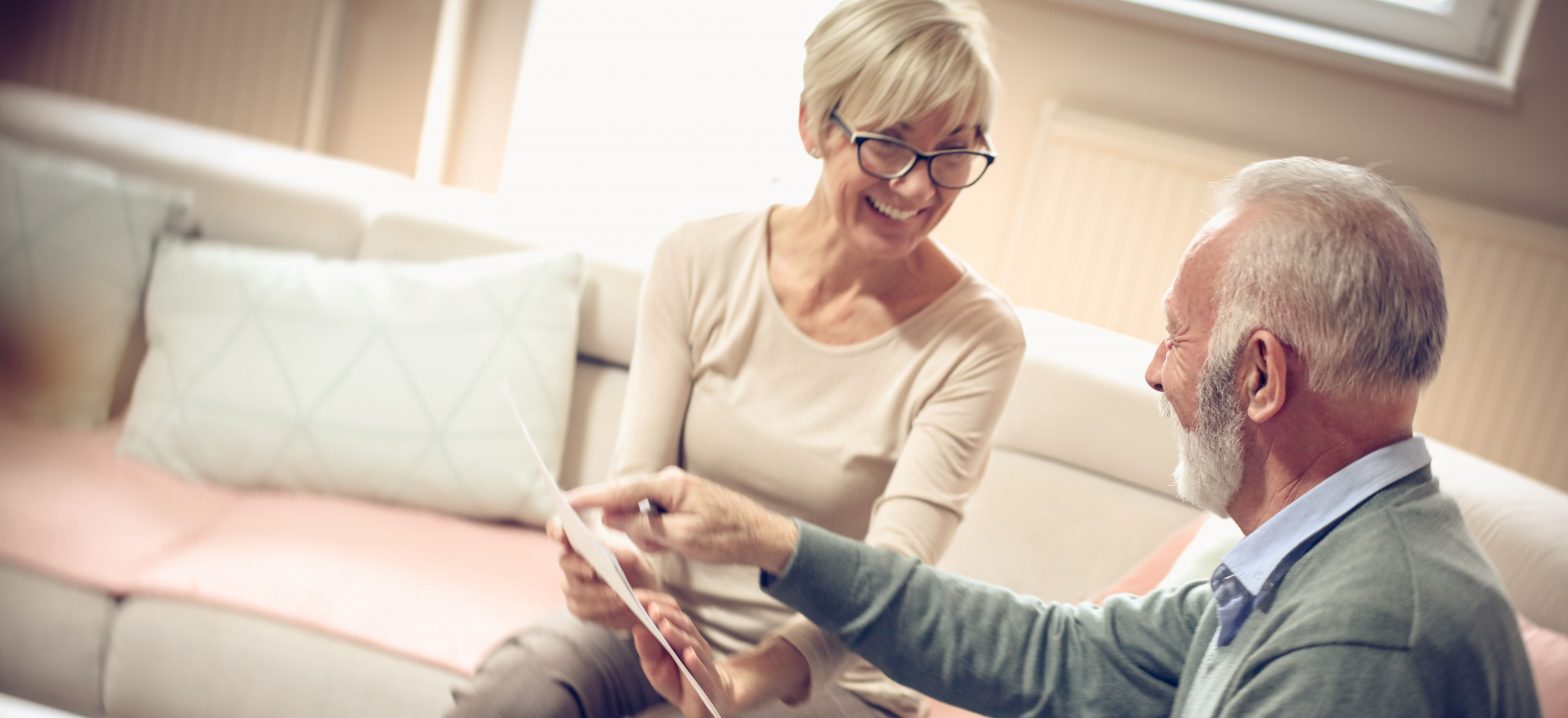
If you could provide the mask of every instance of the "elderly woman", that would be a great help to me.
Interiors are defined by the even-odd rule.
[[[930,237],[962,191],[979,180],[994,159],[985,135],[997,89],[977,11],[949,0],[848,0],[823,19],[808,40],[798,127],[805,151],[822,160],[822,174],[809,202],[688,223],[663,241],[647,274],[614,476],[642,475],[675,465],[831,530],[934,563],[945,549],[987,464],[992,433],[1022,359],[1024,338],[1007,300]],[[674,595],[724,661],[734,690],[732,706],[751,715],[913,716],[920,711],[919,695],[888,680],[807,621],[761,593],[754,570],[689,561],[670,554],[644,555],[628,544],[616,552],[631,583]],[[636,621],[580,557],[564,551],[569,617],[530,628],[496,651],[452,715],[608,716],[671,712],[641,671],[629,630]]]

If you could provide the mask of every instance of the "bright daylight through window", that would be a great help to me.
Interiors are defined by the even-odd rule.
[[[1539,0],[1055,0],[1060,2],[1246,45],[1355,72],[1503,106],[1512,103],[1522,59]]]
[[[686,220],[780,202],[805,202],[815,184],[818,167],[802,147],[796,128],[804,39],[834,2],[825,0],[756,3],[725,0],[687,0],[677,3],[650,3],[633,0],[536,0],[520,73],[516,105],[499,192],[542,231],[572,232],[580,246],[623,248],[632,254],[650,252],[664,232]]]
[[[1229,4],[1259,8],[1281,16],[1294,18],[1374,38],[1475,62],[1489,62],[1493,57],[1506,14],[1512,4],[1504,0],[1235,0]]]

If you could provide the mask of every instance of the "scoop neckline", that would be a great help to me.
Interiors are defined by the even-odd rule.
[[[960,278],[937,297],[909,316],[873,337],[850,344],[831,344],[810,336],[794,322],[783,308],[768,271],[768,262],[771,251],[771,215],[780,205],[771,205],[760,213],[760,230],[761,240],[754,249],[755,256],[752,261],[752,270],[754,278],[764,289],[768,306],[775,319],[784,325],[789,332],[801,342],[818,351],[837,354],[849,354],[871,349],[891,341],[904,329],[922,320],[937,307],[949,301],[962,287],[970,282],[972,274],[968,265],[955,257],[951,258],[962,272]]]

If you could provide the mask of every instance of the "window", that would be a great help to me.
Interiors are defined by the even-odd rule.
[[[1492,58],[1501,26],[1498,21],[1508,10],[1505,0],[1237,0],[1228,4],[1254,7],[1284,17],[1291,17],[1333,28],[1476,62],[1489,62]]]
[[[1196,33],[1228,39],[1264,49],[1470,98],[1500,104],[1511,104],[1528,34],[1539,0],[1056,0],[1086,8],[1152,22]]]
[[[814,187],[820,166],[802,148],[796,127],[805,39],[835,0],[796,0],[774,3],[738,3],[731,0],[685,0],[675,3],[652,3],[639,0],[534,0],[499,192],[527,216],[527,226],[573,232],[578,243],[647,252],[667,230],[686,220],[780,202],[805,202]]]

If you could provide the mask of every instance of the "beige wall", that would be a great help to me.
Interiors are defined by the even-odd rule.
[[[0,78],[97,98],[285,144],[313,149],[412,175],[416,166],[443,0],[284,0],[261,2],[218,2],[199,0],[0,0]],[[526,15],[526,0],[484,0],[475,20],[489,20],[501,12],[491,6],[510,10],[507,22]],[[491,48],[476,61],[483,78],[507,72],[503,56],[499,71],[485,71],[497,52]],[[504,77],[498,81],[510,102],[510,89]],[[311,94],[318,85],[325,90],[318,99]],[[321,125],[312,138],[312,118]]]
[[[440,0],[350,0],[341,39],[325,152],[412,175],[415,169],[434,54],[440,10]]]
[[[1032,200],[1016,204],[992,279],[1014,302],[1153,340],[1164,334],[1160,299],[1187,241],[1204,220],[1215,180],[1265,156],[1069,108],[1043,114],[1029,152],[1014,158],[1030,167],[1021,193]],[[1568,423],[1568,382],[1541,382],[1554,358],[1568,355],[1568,324],[1553,319],[1568,302],[1568,229],[1423,194],[1413,201],[1428,222],[1442,260],[1450,313],[1447,345],[1437,378],[1424,394],[1415,417],[1415,431],[1455,444],[1568,490],[1568,445],[1554,439]]]
[[[0,78],[97,98],[287,144],[301,144],[307,130],[321,19],[335,0],[291,0],[273,5],[185,0],[0,0]]]
[[[1568,84],[1560,75],[1568,56],[1568,2],[1543,2],[1525,60],[1518,99],[1512,108],[1492,106],[1098,14],[1046,0],[981,0],[997,35],[997,60],[1007,91],[993,137],[1004,155],[990,175],[961,200],[942,228],[942,239],[1018,301],[1156,341],[1160,332],[1157,298],[1186,239],[1202,217],[1154,207],[1158,189],[1133,176],[1097,178],[1106,189],[1093,197],[1030,196],[1054,184],[1040,178],[1067,171],[1051,192],[1070,195],[1091,179],[1061,166],[1066,157],[1039,148],[1042,111],[1048,102],[1210,143],[1236,157],[1308,154],[1369,164],[1422,196],[1453,199],[1544,223],[1525,231],[1505,218],[1443,239],[1454,314],[1453,347],[1418,419],[1418,429],[1568,489],[1568,449],[1552,438],[1563,430],[1560,404],[1568,398],[1568,382],[1541,383],[1539,371],[1522,371],[1539,353],[1568,342],[1560,282],[1568,245],[1568,205]],[[1137,266],[1140,270],[1104,277],[1136,275],[1145,286],[1119,288],[1113,278],[1087,287],[1080,268],[1029,264],[1031,255]],[[1458,251],[1517,235],[1539,236],[1539,259],[1515,265]],[[1042,233],[1037,208],[1068,201],[1080,231]],[[1060,289],[1038,286],[1052,282],[1075,283],[1086,296],[1064,298]],[[1145,226],[1135,237],[1088,230]],[[1184,227],[1149,227],[1151,211]],[[1437,231],[1453,233],[1452,222],[1433,216]],[[1117,192],[1126,193],[1126,208],[1114,207]],[[1201,182],[1189,201],[1202,204]],[[1530,414],[1498,421],[1511,411]],[[1150,263],[1168,265],[1153,273]]]
[[[1495,107],[1102,15],[1049,0],[981,0],[996,29],[999,65],[1008,89],[995,136],[1005,152],[1022,153],[1045,100],[1272,154],[1302,153],[1380,163],[1394,179],[1429,191],[1568,227],[1568,84],[1560,75],[1568,60],[1568,2],[1543,1],[1524,62],[1518,99],[1513,107]],[[275,128],[291,121],[267,117],[274,104],[203,106],[190,98],[139,92],[157,82],[168,84],[222,80],[231,85],[302,99],[309,73],[309,23],[316,8],[335,0],[290,0],[274,3],[213,3],[206,0],[0,0],[0,76],[85,94],[288,142]],[[414,169],[442,0],[342,0],[344,19],[332,76],[325,149],[330,153],[410,173]],[[472,0],[470,39],[458,101],[448,176],[468,186],[485,187],[501,150],[530,3],[526,0]],[[995,218],[1008,216],[1024,167],[1004,158],[982,189],[970,193],[950,221],[950,234],[994,235]],[[222,62],[180,62],[183,46],[221,50]],[[238,19],[225,25],[213,17],[223,13]],[[118,69],[133,65],[129,81]]]
[[[1042,106],[1047,100],[1270,155],[1304,154],[1380,164],[1380,170],[1401,184],[1568,227],[1568,42],[1568,2],[1542,1],[1524,60],[1517,100],[1512,108],[1490,106],[1263,52],[1139,24],[1046,0],[980,0],[995,29],[998,65],[1007,89],[995,136],[1004,152],[1023,156]],[[988,240],[1005,230],[1025,167],[1004,157],[980,190],[969,192],[948,221],[946,236],[962,240],[981,264],[991,254]]]

